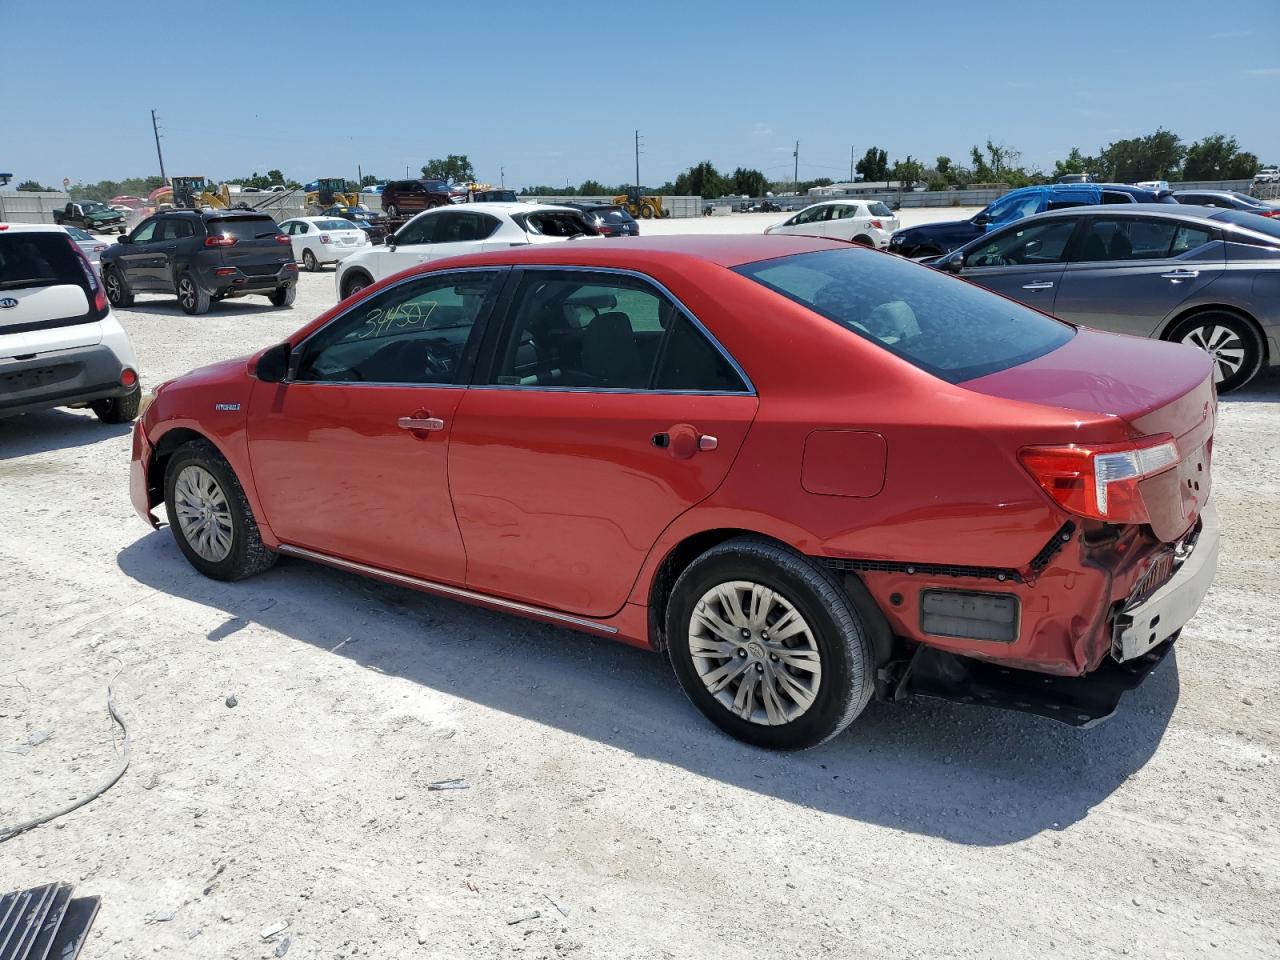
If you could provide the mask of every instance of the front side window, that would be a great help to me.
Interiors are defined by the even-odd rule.
[[[746,387],[736,370],[673,301],[648,282],[636,277],[586,272],[530,270],[521,281],[513,298],[510,318],[498,348],[489,382],[506,386],[648,390],[744,391]]]
[[[445,215],[441,214],[426,214],[418,217],[411,221],[397,232],[395,240],[398,245],[412,245],[432,243],[435,230],[435,224]]]
[[[1077,222],[1071,219],[1059,219],[1010,228],[988,237],[966,256],[964,266],[969,267],[982,267],[1044,264],[1064,261],[1067,246]]]
[[[300,382],[323,382],[438,385],[461,383],[462,357],[474,327],[496,286],[497,270],[423,276],[397,285],[363,302],[329,323],[301,346],[294,379]]]
[[[155,233],[158,221],[154,219],[145,222],[137,228],[130,238],[132,243],[142,243],[151,241]]]
[[[892,354],[947,382],[959,383],[1025,363],[1060,347],[1074,336],[1073,328],[1020,304],[930,268],[856,248],[800,254],[738,266],[735,271],[808,308]],[[857,377],[857,370],[850,368],[849,376]]]

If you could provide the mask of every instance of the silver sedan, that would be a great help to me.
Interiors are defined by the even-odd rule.
[[[1120,333],[1189,343],[1213,355],[1218,389],[1222,393],[1243,386],[1266,365],[1280,365],[1280,220],[1231,209],[1162,204],[1136,204],[1069,208],[1029,217],[976,239],[931,264],[1069,322]]]
[[[84,253],[96,270],[100,270],[100,263],[101,253],[106,250],[111,241],[95,235],[81,228],[73,226],[63,226],[62,228],[75,241],[77,245]]]

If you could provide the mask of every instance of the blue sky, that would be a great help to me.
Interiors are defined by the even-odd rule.
[[[959,161],[987,136],[1020,149],[1024,163],[1049,168],[1075,144],[1090,153],[1109,141],[1166,126],[1188,142],[1215,131],[1232,135],[1265,162],[1280,162],[1280,2],[1276,0],[1074,3],[988,2],[977,7],[949,2],[855,4],[850,2],[730,3],[488,2],[449,9],[437,3],[119,2],[0,0],[0,28],[39,21],[43,27],[5,38],[0,119],[0,169],[53,184],[158,173],[149,110],[162,116],[166,172],[226,179],[277,166],[300,181],[365,172],[393,178],[447,153],[467,153],[481,178],[510,185],[629,181],[633,175],[633,130],[642,134],[641,180],[656,185],[705,158],[722,169],[750,165],[778,178],[790,173],[794,140],[800,139],[800,178],[847,177],[850,151],[879,145],[895,160],[908,154],[929,161],[942,152]]]

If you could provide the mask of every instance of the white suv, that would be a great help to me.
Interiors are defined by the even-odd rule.
[[[101,281],[78,245],[61,226],[0,223],[0,417],[60,406],[88,406],[105,423],[125,423],[137,417],[141,395],[135,355],[128,337],[111,311]]]

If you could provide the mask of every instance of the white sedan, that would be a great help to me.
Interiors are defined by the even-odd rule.
[[[302,217],[281,222],[280,228],[291,240],[294,257],[309,272],[318,271],[323,264],[338,263],[349,255],[370,246],[366,232],[348,220],[329,217]]]
[[[899,220],[885,203],[876,200],[840,199],[817,203],[803,209],[787,220],[764,230],[768,234],[791,234],[840,239],[880,249],[887,249],[891,235],[899,226]]]
[[[495,202],[483,204],[482,209],[442,206],[420,213],[386,238],[383,245],[367,247],[342,260],[337,267],[336,283],[339,299],[343,299],[383,278],[426,262],[453,256],[598,235],[579,210],[552,205]]]

